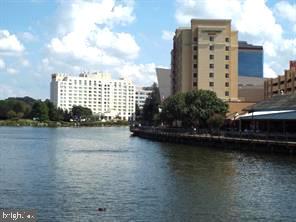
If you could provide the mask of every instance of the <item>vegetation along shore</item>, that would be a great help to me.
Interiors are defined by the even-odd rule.
[[[87,108],[79,106],[73,106],[71,112],[65,111],[61,109],[56,107],[51,101],[47,100],[43,101],[34,99],[30,97],[19,97],[15,98],[9,98],[4,100],[0,100],[0,126],[21,126],[44,127],[75,127],[79,126],[84,127],[116,126],[127,126],[129,122],[121,120],[105,121],[102,116],[94,116],[91,110]]]

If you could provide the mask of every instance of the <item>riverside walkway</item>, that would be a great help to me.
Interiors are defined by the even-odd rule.
[[[296,154],[296,142],[294,137],[290,137],[281,135],[271,134],[266,135],[261,133],[254,134],[254,133],[220,132],[214,135],[209,133],[201,132],[197,132],[185,130],[173,130],[160,128],[148,127],[132,127],[130,129],[134,136],[160,141],[167,142],[179,143],[195,145],[202,145],[226,149],[231,149],[261,152],[281,153],[285,153]]]

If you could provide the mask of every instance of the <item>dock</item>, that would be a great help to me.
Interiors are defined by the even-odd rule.
[[[296,154],[296,141],[291,141],[283,139],[277,139],[249,137],[247,138],[238,134],[235,136],[230,136],[227,134],[219,135],[215,135],[207,133],[178,132],[168,132],[164,130],[156,128],[150,127],[152,128],[131,128],[130,130],[134,136],[162,142],[168,142],[184,144],[206,146],[215,148],[239,150],[257,152],[280,153],[292,154]]]

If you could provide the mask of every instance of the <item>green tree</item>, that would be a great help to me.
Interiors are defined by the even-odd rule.
[[[74,120],[81,121],[81,119],[85,118],[86,119],[90,118],[92,115],[92,113],[91,109],[85,107],[79,106],[73,106],[72,109],[72,116]]]
[[[224,115],[227,113],[228,109],[228,104],[226,103],[222,100],[218,98],[214,92],[207,90],[196,90],[186,93],[185,97],[186,109],[186,125],[205,127],[207,126],[207,121],[209,117],[216,113],[219,114]]]
[[[44,121],[49,119],[48,114],[48,108],[45,102],[43,102],[40,100],[39,100],[35,102],[34,103],[32,107],[31,116],[33,118],[35,118],[41,121]]]
[[[184,93],[179,93],[177,94],[169,97],[163,102],[162,107],[161,115],[160,116],[163,121],[168,124],[171,125],[176,121],[184,121],[185,113],[186,112],[185,95]]]
[[[179,93],[168,98],[163,102],[162,107],[161,120],[170,125],[176,121],[181,121],[183,126],[190,127],[195,126],[204,127],[208,126],[207,122],[209,118],[215,114],[218,114],[224,117],[228,110],[228,105],[222,100],[218,98],[214,92],[205,90],[197,90],[186,93]]]
[[[155,118],[159,112],[160,104],[160,97],[159,90],[156,83],[155,82],[152,86],[152,91],[151,95],[147,98],[143,107],[142,114],[141,116],[143,121],[147,124],[150,125],[154,123]]]
[[[215,113],[214,115],[210,116],[208,120],[207,121],[208,128],[215,130],[216,130],[220,129],[223,125],[225,120],[225,116],[224,116],[220,114]]]
[[[11,110],[10,109],[7,113],[7,117],[8,119],[12,119],[16,117],[17,115],[15,111]]]
[[[139,122],[141,121],[141,110],[138,104],[136,102],[135,111],[135,120]]]

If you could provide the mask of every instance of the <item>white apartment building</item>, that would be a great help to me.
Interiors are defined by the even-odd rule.
[[[56,106],[65,110],[70,110],[74,105],[78,106],[86,107],[92,110],[93,114],[109,120],[111,119],[118,118],[123,120],[127,120],[132,117],[135,111],[135,87],[131,81],[125,79],[113,80],[110,74],[102,73],[83,73],[78,76],[74,76],[62,74],[52,74],[50,90],[50,99]]]
[[[145,103],[146,99],[150,96],[152,92],[152,88],[150,87],[136,87],[136,92],[135,99],[136,103],[140,109],[142,109]]]

